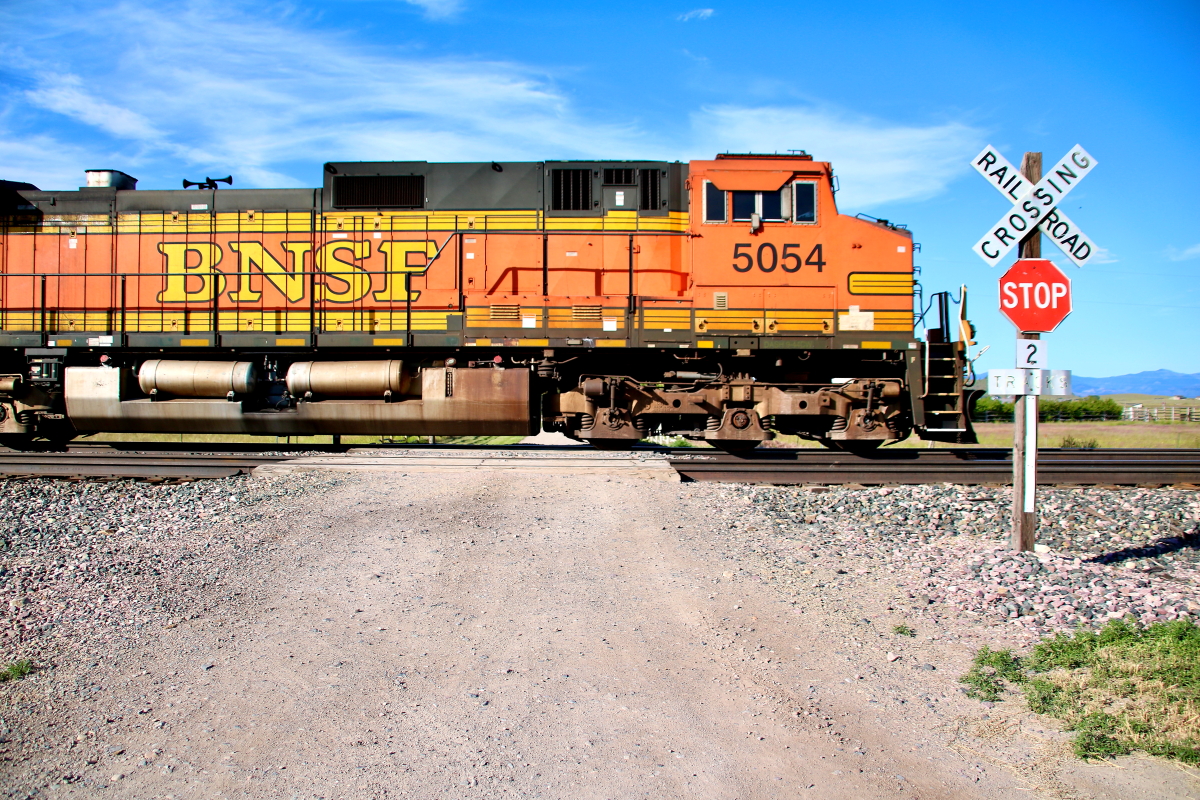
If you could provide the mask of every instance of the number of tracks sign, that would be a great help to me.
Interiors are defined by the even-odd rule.
[[[989,144],[972,162],[973,167],[1014,205],[1014,209],[992,226],[987,234],[976,243],[973,250],[991,266],[995,266],[1028,234],[1037,228],[1048,236],[1076,266],[1082,267],[1096,252],[1096,246],[1059,207],[1061,202],[1096,165],[1096,160],[1079,145],[1073,148],[1034,185],[993,147]]]

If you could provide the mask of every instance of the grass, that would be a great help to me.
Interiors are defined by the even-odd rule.
[[[916,631],[912,628],[904,624],[897,624],[892,628],[893,633],[897,635],[909,637],[915,637]]]
[[[8,663],[0,668],[0,682],[20,680],[33,672],[33,665],[30,660],[25,659]]]
[[[976,655],[971,669],[961,678],[970,697],[993,702],[1002,700],[1010,685],[1020,687],[1031,710],[1063,720],[1067,730],[1074,732],[1073,745],[1076,755],[1084,759],[1112,757],[1138,750],[1195,765],[1200,764],[1200,628],[1182,619],[1143,627],[1116,619],[1100,630],[1061,634],[1037,644],[1028,656],[1014,656],[1011,651],[982,648]]]
[[[1094,443],[1095,448],[1200,448],[1200,423],[1107,421],[1103,422],[1053,422],[1039,423],[1039,447],[1057,447],[1066,437],[1089,444]],[[1012,447],[1013,423],[975,423],[974,426],[981,445],[995,447]]]
[[[1100,446],[1098,440],[1094,438],[1090,439],[1077,439],[1071,434],[1064,437],[1059,447],[1063,449],[1070,449],[1091,450],[1096,449]]]

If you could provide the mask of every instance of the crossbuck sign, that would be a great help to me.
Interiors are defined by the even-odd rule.
[[[1064,197],[1096,166],[1096,161],[1080,145],[1073,148],[1034,186],[990,144],[972,162],[975,169],[999,191],[1014,204],[1014,209],[993,226],[973,248],[991,267],[997,265],[1023,237],[1037,228],[1050,237],[1069,259],[1081,268],[1095,253],[1096,247],[1059,207]]]

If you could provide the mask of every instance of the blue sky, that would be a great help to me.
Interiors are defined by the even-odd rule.
[[[1200,6],[1194,2],[1124,3],[715,3],[501,3],[490,0],[354,0],[318,3],[132,2],[17,2],[0,1],[0,177],[57,189],[79,186],[84,168],[120,168],[138,177],[140,188],[176,188],[180,179],[233,174],[239,187],[318,185],[324,160],[536,160],[566,158],[707,158],[720,151],[804,149],[835,166],[842,212],[866,212],[910,225],[923,248],[917,259],[927,293],[967,283],[981,343],[991,344],[980,369],[1012,366],[1014,329],[995,310],[999,277],[970,248],[1009,205],[969,167],[969,159],[989,142],[1018,164],[1024,150],[1042,150],[1048,162],[1081,142],[1100,163],[1064,208],[1104,251],[1082,270],[1069,265],[1047,239],[1044,248],[1073,277],[1077,310],[1050,338],[1051,366],[1095,377],[1159,368],[1200,373]]]

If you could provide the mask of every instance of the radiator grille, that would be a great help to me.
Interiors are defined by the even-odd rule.
[[[728,309],[728,294],[724,292],[716,292],[714,295],[714,301],[713,308],[716,310],[721,310]]]
[[[590,169],[551,169],[552,193],[552,210],[560,211],[565,210],[590,210],[592,206],[592,177]]]
[[[519,305],[490,305],[490,318],[497,320],[516,320],[520,318],[520,309]]]
[[[660,206],[660,169],[641,169],[640,201],[639,210],[657,210]]]
[[[410,176],[334,176],[333,181],[333,206],[340,208],[420,208],[424,207],[425,179],[421,174]]]
[[[598,305],[577,305],[572,307],[572,318],[576,320],[600,320],[602,317],[602,307]]]
[[[603,183],[606,185],[632,185],[636,183],[635,176],[636,170],[633,168],[606,168],[603,172]]]

